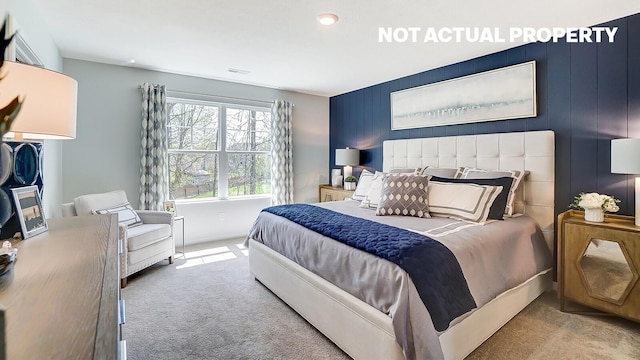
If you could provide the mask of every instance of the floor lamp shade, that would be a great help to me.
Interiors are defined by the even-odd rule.
[[[41,140],[46,139],[74,139],[76,135],[77,97],[77,81],[63,74],[35,66],[5,61],[2,67],[2,80],[0,84],[0,104],[7,104],[18,95],[23,102],[21,109],[11,127],[11,132],[7,133],[6,137],[17,138]]]
[[[611,141],[611,173],[640,175],[640,139],[628,138],[630,139],[615,139]],[[640,177],[635,177],[635,225],[640,227]]]
[[[358,149],[345,148],[347,149],[336,149],[335,160],[336,165],[344,165],[344,176],[345,178],[352,175],[352,166],[359,165],[360,154]]]

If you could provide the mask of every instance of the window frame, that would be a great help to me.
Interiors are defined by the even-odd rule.
[[[250,110],[271,113],[271,107],[265,102],[245,100],[223,100],[210,96],[195,94],[190,94],[191,96],[185,96],[180,93],[173,93],[167,90],[166,100],[168,108],[168,103],[181,103],[197,105],[209,106],[218,108],[218,150],[210,150],[174,149],[167,148],[167,174],[170,174],[170,163],[168,159],[170,154],[187,154],[191,153],[202,154],[218,154],[218,195],[200,199],[204,201],[219,200],[228,200],[246,198],[262,198],[271,196],[271,192],[264,194],[241,195],[229,197],[229,154],[264,154],[269,155],[272,150],[227,150],[227,108],[243,110]],[[175,199],[180,202],[196,200],[187,198],[185,199]],[[169,114],[166,108],[167,118],[167,129],[169,126]],[[169,143],[169,131],[167,131],[167,146]],[[166,191],[170,192],[170,186],[168,186]]]

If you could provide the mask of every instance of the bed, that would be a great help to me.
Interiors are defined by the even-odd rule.
[[[340,287],[333,284],[350,280],[339,271],[331,273],[331,268],[311,267],[302,259],[311,237],[322,238],[325,243],[316,248],[331,253],[333,247],[344,247],[319,234],[298,236],[307,245],[297,246],[304,251],[296,254],[273,245],[263,243],[278,243],[281,236],[275,232],[277,228],[292,229],[299,225],[277,215],[262,213],[255,223],[266,222],[258,232],[254,226],[248,240],[251,274],[354,359],[403,359],[407,358],[442,357],[449,359],[461,359],[465,357],[544,291],[551,287],[551,259],[528,261],[536,270],[530,275],[521,275],[519,279],[497,294],[477,295],[479,286],[469,283],[474,297],[487,297],[478,302],[480,306],[454,319],[449,327],[438,332],[431,323],[415,321],[406,328],[414,328],[419,338],[425,333],[433,334],[417,340],[413,345],[430,347],[426,350],[419,348],[416,353],[407,352],[407,334],[398,334],[398,316],[392,317],[389,313],[397,314],[398,309],[414,302],[411,297],[402,304],[382,305],[356,289]],[[400,168],[415,168],[427,166],[443,168],[467,167],[492,170],[519,170],[528,172],[520,187],[521,191],[515,201],[515,212],[526,215],[507,219],[503,223],[514,228],[537,226],[549,254],[553,248],[554,206],[554,137],[551,131],[472,135],[434,138],[390,140],[383,143],[383,171]],[[440,219],[414,219],[407,219],[411,231],[422,232],[439,240],[446,238],[439,229],[451,227],[465,236],[481,230],[477,226],[465,227],[464,223]],[[318,206],[349,215],[358,211],[354,200]],[[487,229],[501,225],[496,222],[485,225]],[[404,312],[421,312],[418,306]],[[468,271],[470,265],[460,265]]]

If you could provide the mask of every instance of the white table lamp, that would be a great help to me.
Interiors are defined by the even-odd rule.
[[[355,149],[351,149],[347,147],[346,149],[336,149],[335,160],[336,165],[343,165],[344,169],[343,174],[345,178],[352,175],[352,166],[359,165],[360,155],[359,150]]]
[[[628,139],[615,139],[611,141],[611,173],[640,175],[640,139],[630,138]],[[635,225],[640,227],[640,177],[636,175],[635,182]]]
[[[2,82],[0,82],[0,106],[5,105],[18,95],[24,100],[21,108],[11,127],[11,131],[6,134],[6,138],[13,138],[17,140],[28,139],[42,140],[47,139],[74,139],[76,135],[77,97],[77,81],[63,74],[35,66],[13,62],[5,61],[2,67]]]

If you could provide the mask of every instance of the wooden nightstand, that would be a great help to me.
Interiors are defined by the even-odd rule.
[[[351,198],[355,191],[351,190],[345,190],[341,187],[333,187],[329,184],[321,184],[319,187],[319,201],[321,202],[336,201],[340,201]]]
[[[584,220],[583,212],[572,210],[558,215],[558,291],[561,301],[561,310],[564,311],[567,300],[596,309],[640,322],[640,286],[639,282],[640,260],[640,227],[635,226],[633,217],[614,215],[606,215],[603,223],[588,222]]]

